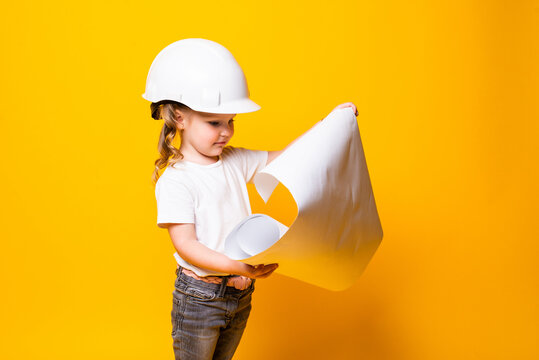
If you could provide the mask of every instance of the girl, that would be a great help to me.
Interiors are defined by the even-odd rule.
[[[184,39],[169,45],[158,54],[151,66],[143,97],[151,102],[152,118],[164,120],[158,147],[161,156],[155,163],[153,178],[156,183],[157,217],[158,227],[167,228],[176,251],[175,256],[177,263],[175,286],[173,291],[172,324],[173,347],[176,359],[231,359],[243,334],[251,308],[251,297],[256,279],[266,278],[274,272],[279,264],[261,264],[253,266],[228,258],[224,253],[224,240],[233,227],[251,213],[246,184],[252,182],[253,176],[284,151],[261,151],[227,146],[234,133],[234,116],[238,113],[252,112],[261,108],[250,99],[243,71],[228,50],[215,42],[203,39]],[[336,108],[351,106],[356,111],[354,104],[345,102]],[[180,141],[179,149],[173,143],[178,136]],[[163,173],[159,177],[159,170],[164,169]]]

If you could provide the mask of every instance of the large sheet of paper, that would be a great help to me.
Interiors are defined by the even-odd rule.
[[[266,203],[279,181],[287,188],[297,204],[298,213],[290,228],[263,214],[253,214],[236,226],[226,239],[225,252],[229,257],[253,265],[263,263],[280,263],[276,272],[331,290],[343,290],[351,286],[363,272],[382,240],[383,233],[375,202],[357,122],[353,108],[334,109],[328,116],[312,128],[254,177],[254,185]]]

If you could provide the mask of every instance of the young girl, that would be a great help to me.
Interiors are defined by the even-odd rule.
[[[155,163],[153,178],[156,182],[157,222],[159,227],[167,228],[176,251],[175,256],[177,263],[175,286],[173,291],[172,324],[173,347],[176,359],[231,359],[243,334],[251,308],[251,297],[256,279],[269,277],[279,265],[269,264],[249,265],[224,256],[224,240],[233,227],[251,213],[246,184],[251,182],[254,176],[283,151],[261,151],[227,146],[234,133],[234,115],[261,109],[250,98],[245,77],[239,65],[228,50],[215,42],[203,39],[184,39],[169,45],[159,53],[153,62],[148,75],[144,97],[151,102],[151,116],[164,121],[158,147],[161,156]],[[336,108],[350,106],[356,109],[352,103],[344,103]],[[179,149],[172,143],[180,137]],[[159,170],[164,169],[163,173],[159,177]]]

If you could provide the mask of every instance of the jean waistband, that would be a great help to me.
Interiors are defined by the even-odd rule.
[[[219,276],[212,276],[212,281],[207,281],[202,277],[200,277],[193,273],[196,276],[190,276],[189,271],[185,272],[186,269],[180,266],[176,270],[176,274],[178,279],[180,279],[184,282],[193,285],[204,288],[211,291],[218,291],[221,296],[226,292],[236,292],[240,293],[249,289],[254,286],[255,279],[249,279],[249,282],[245,288],[238,287],[239,281],[237,282],[239,276],[235,275]],[[219,279],[219,282],[214,280]]]
[[[216,275],[203,277],[199,276],[194,272],[193,271],[186,268],[181,268],[181,271],[186,274],[186,275],[196,279],[199,280],[209,283],[219,284],[225,280],[226,278],[230,278],[236,276],[234,275],[218,276]],[[177,270],[177,274],[178,272],[180,268],[178,268]]]

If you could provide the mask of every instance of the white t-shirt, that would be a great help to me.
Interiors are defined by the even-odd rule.
[[[167,167],[156,183],[155,192],[157,204],[157,226],[162,227],[167,223],[194,223],[198,241],[211,249],[223,253],[225,238],[238,223],[251,214],[251,210],[246,183],[252,183],[254,175],[266,166],[268,151],[253,150],[237,147],[227,146],[223,150],[217,162],[209,165],[203,165],[182,160],[172,166]],[[229,275],[193,266],[181,258],[177,252],[173,254],[179,265],[193,271],[199,276],[218,275]]]

